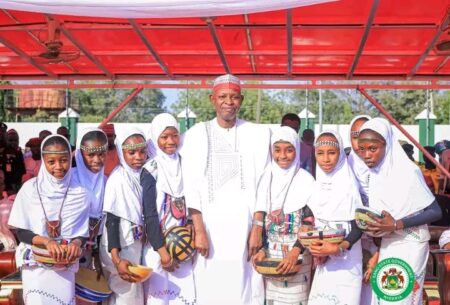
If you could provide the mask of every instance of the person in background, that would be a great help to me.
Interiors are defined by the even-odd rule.
[[[420,167],[426,183],[432,192],[432,193],[437,194],[439,193],[439,180],[441,173],[440,171],[433,162],[424,155],[424,164],[421,164]],[[436,156],[435,152],[435,148],[431,146],[425,146],[424,148],[434,157]]]
[[[64,126],[59,126],[57,130],[57,134],[58,134],[66,138],[69,142],[70,144],[70,134],[68,128]],[[71,145],[71,149],[73,153],[74,152],[76,148],[75,146]]]
[[[305,129],[302,136],[302,140],[300,143],[300,167],[304,169],[313,175],[314,171],[313,164],[315,163],[314,158],[314,150],[313,146],[314,138],[314,132],[310,129]],[[301,121],[297,114],[293,113],[288,113],[283,116],[281,123],[281,126],[287,126],[293,128],[298,135],[300,129]]]
[[[43,130],[39,132],[39,138],[42,140],[46,138],[48,136],[52,134],[50,131],[46,130]]]
[[[22,176],[22,183],[23,183],[32,178],[37,176],[38,173],[41,165],[41,151],[40,146],[42,141],[40,138],[36,137],[37,138],[31,138],[26,144],[26,146],[30,148],[31,156],[28,157],[24,159],[26,173]]]
[[[313,129],[305,129],[302,134],[300,146],[300,160],[302,168],[306,170],[315,177],[316,164],[315,153],[314,143],[315,137]]]
[[[450,170],[450,141],[444,140],[435,144],[435,150],[436,152],[439,156],[439,161],[442,165],[442,166],[448,170]],[[447,176],[442,173],[442,174],[440,178],[440,190],[444,193],[450,191],[450,180]]]
[[[10,230],[8,226],[8,221],[13,202],[14,201],[8,198],[6,192],[4,192],[5,188],[5,177],[4,172],[0,169],[0,252],[5,251],[14,250],[17,245],[16,240],[13,234]]]
[[[99,128],[105,132],[108,138],[108,150],[106,154],[104,170],[104,174],[108,177],[116,166],[119,165],[119,160],[115,144],[115,140],[116,136],[115,131],[114,124],[107,124]]]
[[[14,129],[9,129],[7,133],[7,145],[11,148],[18,151],[18,150],[22,150],[21,149],[19,146],[19,137],[18,132]]]
[[[68,129],[64,126],[60,126],[57,130],[57,134],[62,136],[66,138],[69,142],[70,143],[70,134]],[[70,144],[71,147],[72,159],[72,167],[76,167],[76,161],[74,153],[76,148],[74,145]]]
[[[403,143],[401,145],[404,151],[408,157],[411,161],[415,162],[415,160],[413,156],[414,154],[414,146],[408,143]]]
[[[7,145],[7,135],[2,131],[0,135],[0,168],[5,172],[5,178],[6,190],[9,194],[13,194],[17,193],[21,186],[22,178],[23,174],[25,174],[25,168],[22,151],[11,147]]]
[[[281,126],[286,126],[290,127],[295,130],[296,133],[298,134],[300,130],[301,121],[298,115],[294,113],[286,113],[282,118],[281,122]]]

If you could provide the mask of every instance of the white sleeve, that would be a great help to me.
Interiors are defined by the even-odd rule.
[[[186,206],[195,210],[202,211],[202,195],[201,197],[202,188],[205,184],[208,149],[207,136],[204,124],[197,124],[186,132],[182,140],[182,145],[179,152],[181,157],[181,161],[183,177],[183,185],[186,202]]]

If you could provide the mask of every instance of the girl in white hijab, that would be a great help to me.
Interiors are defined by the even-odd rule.
[[[281,275],[291,272],[298,260],[302,259],[301,271],[286,280],[265,279],[265,297],[268,304],[305,304],[308,298],[311,276],[311,268],[312,260],[309,252],[302,247],[297,238],[297,233],[301,230],[311,230],[313,219],[310,209],[306,205],[312,193],[314,181],[311,175],[300,167],[300,145],[297,133],[290,127],[276,127],[271,137],[271,143],[272,161],[264,173],[258,185],[253,231],[258,231],[259,235],[263,233],[261,229],[263,216],[265,220],[265,230],[267,238],[266,246],[253,256],[253,264],[268,257],[283,259],[277,267]]]
[[[359,192],[360,192],[363,205],[368,206],[369,169],[362,159],[358,155],[358,138],[361,126],[372,118],[367,115],[359,115],[354,117],[350,123],[350,127],[349,140],[351,144],[351,151],[347,159],[349,165],[352,169],[359,185]],[[363,255],[363,262],[364,280],[361,292],[361,305],[369,305],[372,297],[372,288],[370,282],[370,276],[378,261],[379,252],[378,247],[371,236],[363,233],[361,240]]]
[[[406,298],[397,302],[386,301],[376,294],[372,295],[372,304],[421,304],[426,263],[428,258],[428,242],[430,237],[427,224],[440,218],[442,213],[434,197],[427,186],[419,168],[407,157],[394,134],[391,125],[384,119],[376,118],[367,122],[362,126],[358,141],[360,154],[370,171],[369,182],[369,206],[378,212],[382,213],[384,217],[368,228],[375,233],[389,233],[382,238],[380,252],[379,265],[383,265],[383,260],[390,258],[400,259],[404,261],[412,268],[414,275],[414,281],[411,281],[412,291]],[[378,273],[391,270],[380,270]]]
[[[103,210],[106,214],[106,229],[103,233],[101,242],[100,255],[113,294],[110,300],[109,305],[126,305],[131,304],[144,305],[144,297],[142,283],[135,282],[139,279],[128,270],[129,265],[142,264],[143,236],[142,188],[140,184],[140,174],[147,157],[147,145],[143,132],[136,128],[129,127],[117,131],[116,144],[120,165],[116,167],[107,180],[105,190]]]
[[[152,277],[147,281],[145,289],[147,296],[147,304],[157,305],[180,304],[195,304],[195,289],[191,261],[180,263],[171,258],[165,246],[163,233],[172,227],[186,225],[187,221],[186,204],[185,205],[181,165],[181,159],[178,153],[178,148],[180,144],[180,137],[178,123],[174,117],[167,113],[161,113],[154,118],[151,125],[151,140],[155,149],[154,157],[145,164],[141,178],[144,196],[144,209],[146,229],[150,244],[145,250],[145,263],[153,269]]]
[[[51,135],[43,140],[41,147],[41,154],[44,165],[40,169],[37,177],[28,180],[22,187],[16,197],[9,219],[9,225],[17,229],[18,237],[21,243],[16,251],[16,260],[17,266],[22,268],[23,296],[25,305],[70,305],[75,303],[75,273],[78,269],[78,258],[82,255],[81,247],[88,234],[88,219],[89,203],[87,193],[71,169],[71,156],[70,145],[64,137],[57,135]],[[33,245],[47,250],[49,255],[58,262],[53,265],[43,265],[35,260],[32,250]],[[69,261],[68,265],[64,260]]]
[[[100,231],[101,222],[103,213],[103,202],[106,179],[104,172],[104,165],[108,144],[106,134],[101,130],[97,128],[85,128],[80,135],[81,140],[75,153],[76,166],[76,173],[80,182],[89,192],[90,203],[89,214],[89,238],[86,244],[86,248],[80,261],[81,266],[91,268],[92,267],[92,259],[93,257],[96,268],[100,273],[100,265],[98,253],[97,236]]]
[[[352,169],[359,184],[359,190],[362,198],[362,202],[365,206],[367,204],[368,180],[369,173],[369,169],[362,159],[358,156],[357,152],[358,148],[358,139],[360,128],[365,122],[371,119],[371,117],[367,115],[359,115],[354,117],[350,123],[350,129],[349,138],[351,145],[351,150],[349,155],[347,159],[349,165]]]
[[[362,280],[362,256],[360,238],[362,233],[354,222],[355,209],[362,206],[356,180],[347,160],[341,138],[335,131],[325,131],[320,133],[315,142],[315,151],[317,164],[316,171],[316,180],[312,197],[308,204],[313,212],[315,219],[315,224],[318,229],[324,229],[328,227],[334,229],[346,229],[346,238],[338,245],[323,241],[314,242],[310,247],[311,254],[326,261],[316,268],[309,298],[308,305],[319,305],[336,304],[359,305]]]

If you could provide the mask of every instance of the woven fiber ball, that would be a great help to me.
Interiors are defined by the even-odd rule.
[[[188,260],[192,259],[195,253],[194,242],[192,232],[183,226],[177,226],[168,230],[165,234],[165,239],[166,247],[168,251],[170,256],[180,262],[188,261]]]

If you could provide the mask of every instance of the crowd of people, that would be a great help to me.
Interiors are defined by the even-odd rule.
[[[239,79],[232,75],[222,75],[215,80],[210,99],[216,113],[214,120],[196,124],[182,136],[175,118],[167,113],[157,115],[152,121],[150,139],[138,128],[126,127],[114,131],[114,124],[82,130],[78,147],[70,146],[68,130],[61,126],[55,136],[46,130],[28,141],[25,154],[18,146],[18,133],[0,125],[0,200],[2,241],[5,248],[15,248],[17,266],[21,267],[24,303],[28,305],[83,304],[75,296],[75,275],[81,266],[104,274],[113,293],[106,303],[111,305],[178,304],[301,304],[305,305],[348,304],[391,304],[373,294],[368,280],[378,261],[391,257],[402,258],[414,271],[416,289],[405,299],[394,304],[420,304],[430,236],[426,225],[441,218],[442,213],[428,184],[418,166],[408,158],[397,139],[390,124],[384,119],[358,115],[350,124],[351,149],[345,151],[340,135],[331,129],[315,136],[309,128],[299,137],[300,119],[294,114],[284,115],[280,126],[272,129],[238,119],[239,108],[244,101]],[[186,226],[193,234],[196,257],[182,263],[171,255],[165,245],[165,232],[176,226]],[[298,233],[325,228],[345,231],[345,238],[339,243],[316,241],[306,248],[298,238]],[[295,275],[281,279],[264,278],[254,270],[257,263],[269,258],[279,259],[278,274],[291,274],[301,259],[301,268]],[[370,235],[362,232],[355,222],[355,209],[367,206],[385,216],[369,226]],[[57,263],[51,266],[35,261],[32,246],[45,249]],[[140,282],[129,266],[144,265],[153,268],[153,274],[146,282]],[[441,237],[442,248],[450,248],[450,232]],[[363,252],[369,253],[367,260],[363,260]]]

